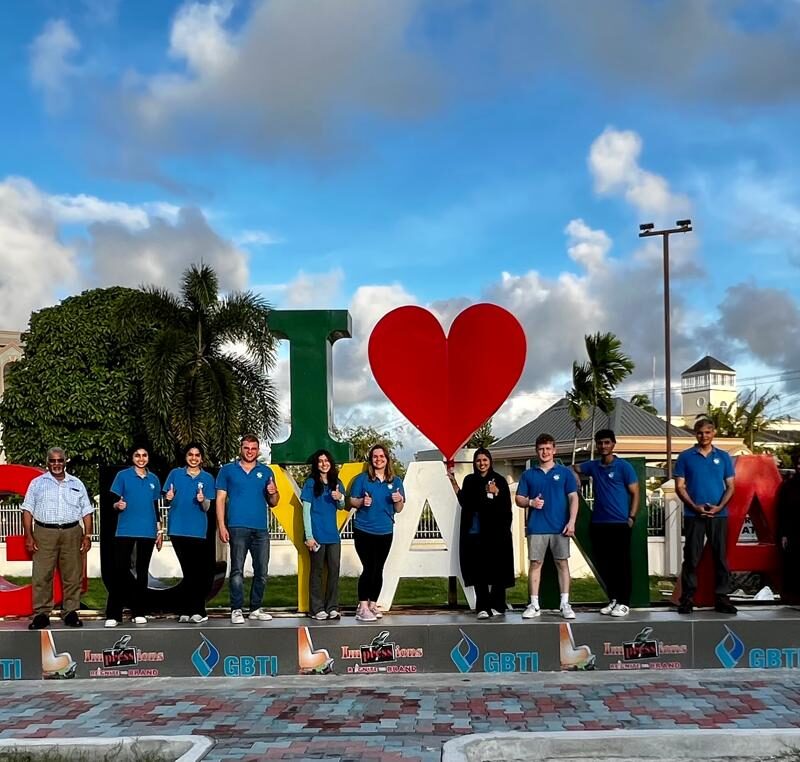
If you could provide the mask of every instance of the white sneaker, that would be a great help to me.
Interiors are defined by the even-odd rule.
[[[358,621],[372,622],[377,620],[377,617],[367,605],[363,606],[359,606],[357,610],[354,618]]]
[[[522,614],[522,619],[531,619],[539,617],[541,613],[540,607],[532,603],[526,607],[526,608]]]
[[[208,621],[208,615],[193,614],[189,619],[190,622],[194,624],[200,624],[204,623]]]
[[[270,621],[274,617],[261,607],[250,612],[247,618],[251,620],[266,621]]]
[[[576,619],[576,614],[571,606],[568,602],[563,604],[560,608],[562,618],[567,619]]]
[[[382,619],[383,614],[378,605],[378,604],[374,602],[369,602],[369,608],[372,613],[376,619]]]
[[[323,610],[318,612],[314,616],[313,614],[313,618],[317,620],[323,621],[328,619],[328,613]]]
[[[178,623],[189,623],[190,621],[190,616],[188,615],[180,615],[178,618]]]
[[[335,609],[331,610],[328,614],[328,618],[332,620],[335,620],[340,619],[340,613]]]
[[[146,617],[142,616],[135,616],[137,617],[133,617],[133,623],[137,625],[146,625],[147,621]]]
[[[610,615],[613,617],[624,617],[629,614],[630,608],[626,605],[622,604],[618,604],[613,610]]]
[[[502,612],[492,608],[490,613],[494,616],[504,616],[506,612]]]
[[[616,599],[608,601],[610,602],[607,605],[600,609],[600,614],[605,615],[611,615],[617,604]]]
[[[231,614],[231,624],[244,624],[245,620],[241,609],[234,609]]]
[[[115,619],[106,619],[105,621],[105,625],[103,625],[107,628],[110,628],[117,627],[119,622]]]
[[[480,611],[479,611],[477,615],[477,619],[482,620],[489,619],[490,615],[488,611],[482,610]]]

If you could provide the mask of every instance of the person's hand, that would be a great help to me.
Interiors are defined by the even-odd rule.
[[[454,466],[450,466],[446,468],[447,479],[448,478],[451,482],[455,483],[455,470]]]
[[[198,488],[196,496],[197,502],[202,504],[205,500],[205,496],[204,494],[202,482],[198,483]]]
[[[91,535],[84,535],[81,542],[80,551],[83,554],[87,553],[91,547]]]
[[[122,497],[115,503],[114,504],[114,508],[118,510],[119,511],[124,511],[127,505],[126,501]]]
[[[635,517],[629,516],[627,520],[627,523],[630,528],[634,527],[635,521]]]
[[[789,544],[788,537],[781,537],[781,546],[783,550],[787,550]]]
[[[271,476],[266,488],[267,494],[271,496],[276,494],[277,490],[274,480]]]
[[[218,535],[221,542],[227,544],[229,541],[230,537],[228,529],[223,525],[218,526]]]
[[[404,499],[398,488],[392,493],[391,498],[392,502],[396,504],[404,501]]]
[[[165,495],[166,500],[171,501],[173,500],[175,493],[174,484],[170,484],[169,488]]]
[[[331,498],[337,503],[341,501],[344,497],[342,493],[338,490],[338,486],[331,491]]]
[[[363,507],[369,508],[372,504],[372,497],[369,492],[365,492],[363,500]]]
[[[531,507],[538,510],[542,509],[544,505],[544,501],[540,492],[531,502]]]
[[[316,540],[313,537],[306,540],[305,539],[305,544],[308,549],[312,551],[316,548],[317,544]]]
[[[709,516],[713,516],[717,514],[722,510],[722,506],[707,503],[703,506],[705,513]]]
[[[25,536],[25,548],[27,553],[32,554],[36,553],[38,550],[38,546],[32,533]]]
[[[575,526],[574,522],[568,522],[563,531],[561,533],[567,537],[573,537],[575,534]]]
[[[161,549],[163,544],[163,534],[159,531],[156,538],[155,545],[157,551],[160,552]]]
[[[493,495],[497,495],[499,493],[499,489],[495,483],[494,478],[487,483],[487,492]]]

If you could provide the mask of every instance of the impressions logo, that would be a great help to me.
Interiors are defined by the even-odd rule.
[[[480,656],[480,651],[477,645],[463,630],[458,630],[461,632],[462,638],[450,652],[451,659],[461,674],[470,672]],[[463,647],[467,650],[462,652]]]
[[[197,649],[192,653],[191,660],[198,673],[203,677],[208,677],[219,662],[220,658],[220,653],[213,643],[201,633],[203,641]]]
[[[742,640],[729,627],[725,626],[727,632],[725,635],[715,647],[715,654],[724,668],[729,669],[735,668],[745,652],[745,646]]]

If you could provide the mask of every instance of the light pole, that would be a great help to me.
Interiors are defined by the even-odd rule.
[[[663,246],[664,307],[665,380],[666,408],[666,464],[667,480],[672,479],[671,397],[671,370],[670,327],[670,287],[669,264],[669,235],[676,233],[686,233],[692,231],[690,218],[676,221],[676,228],[656,230],[653,223],[639,224],[639,238],[662,236]]]

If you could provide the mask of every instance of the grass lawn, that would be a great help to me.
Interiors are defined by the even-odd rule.
[[[446,578],[407,578],[400,581],[393,604],[401,606],[445,607],[447,603],[448,582]],[[296,608],[296,575],[269,576],[264,605],[268,608]],[[572,582],[570,599],[575,603],[605,602],[605,595],[597,582],[592,578],[574,578]],[[107,593],[101,579],[93,578],[89,580],[89,590],[80,598],[86,608],[101,611],[105,608]],[[357,578],[343,576],[340,580],[340,600],[343,606],[354,606],[357,600],[356,587]],[[650,576],[650,600],[656,602],[664,601],[661,590],[671,590],[674,579]],[[509,590],[508,601],[515,605],[527,604],[527,577],[518,577],[514,589]],[[220,592],[209,604],[209,608],[228,608],[230,604],[227,583]],[[29,584],[30,578],[7,577],[17,584]],[[458,599],[460,604],[467,605],[459,586]],[[246,580],[246,593],[250,582]]]

